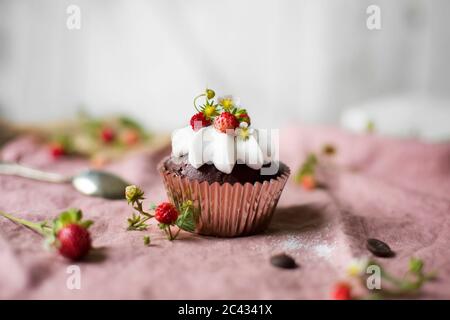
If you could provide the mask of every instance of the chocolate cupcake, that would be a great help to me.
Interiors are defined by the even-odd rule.
[[[199,112],[192,117],[190,126],[176,130],[172,135],[172,155],[161,162],[158,167],[164,182],[169,200],[178,208],[187,200],[194,202],[195,230],[188,230],[199,234],[224,237],[231,237],[249,235],[263,231],[269,224],[290,172],[286,165],[276,160],[275,148],[273,148],[269,131],[257,130],[250,127],[250,118],[246,110],[239,107],[236,101],[230,96],[215,100],[215,92],[207,88],[204,94],[200,95],[194,100],[194,104]],[[197,100],[204,96],[205,104],[197,107]]]

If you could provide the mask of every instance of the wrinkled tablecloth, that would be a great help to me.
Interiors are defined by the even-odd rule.
[[[438,279],[425,285],[419,299],[450,298],[450,144],[427,144],[409,140],[394,140],[373,135],[356,135],[327,127],[291,127],[280,131],[280,158],[292,168],[292,176],[309,152],[318,152],[325,143],[332,143],[337,150],[324,173],[326,188],[308,192],[291,181],[287,184],[269,229],[263,234],[243,238],[223,239],[182,233],[178,241],[169,242],[155,225],[149,232],[153,244],[147,248],[143,243],[144,232],[126,231],[126,219],[133,212],[124,200],[113,201],[79,195],[68,185],[56,185],[0,175],[0,210],[31,220],[51,219],[64,209],[71,207],[81,208],[86,218],[96,221],[91,230],[96,253],[83,262],[75,263],[80,269],[81,289],[70,290],[67,285],[71,263],[44,249],[39,235],[0,217],[0,298],[17,299],[303,299],[327,299],[335,282],[345,277],[345,269],[352,259],[369,255],[365,240],[370,237],[381,239],[390,245],[397,255],[393,258],[377,258],[393,274],[401,275],[406,271],[410,256],[423,258],[426,270],[438,271]],[[155,152],[134,154],[105,168],[140,186],[145,190],[148,200],[157,203],[167,198],[155,167],[158,161],[170,152],[169,147]],[[1,150],[1,159],[20,163],[55,172],[70,174],[87,167],[89,163],[81,159],[51,160],[45,149],[30,137],[21,137],[11,142]],[[270,256],[282,252],[289,254],[297,261],[299,268],[292,270],[277,269],[269,263]]]

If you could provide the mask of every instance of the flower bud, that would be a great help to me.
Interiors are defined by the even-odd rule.
[[[206,93],[205,91],[207,99],[209,100],[215,97],[215,92],[211,89],[206,89]]]
[[[135,185],[129,185],[131,186],[127,186],[125,190],[125,196],[129,204],[143,199],[144,192],[139,188]]]

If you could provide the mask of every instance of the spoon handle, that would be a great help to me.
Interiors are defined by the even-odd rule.
[[[22,177],[36,180],[40,181],[56,183],[67,183],[71,181],[71,177],[67,177],[62,175],[46,172],[39,170],[23,166],[18,164],[12,163],[6,163],[0,162],[0,174],[5,175],[19,176]]]

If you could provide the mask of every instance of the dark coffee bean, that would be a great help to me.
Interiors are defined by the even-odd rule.
[[[271,257],[270,261],[272,265],[281,268],[288,269],[292,269],[297,268],[297,265],[294,259],[291,257],[285,254],[279,254]]]
[[[371,238],[367,240],[367,249],[376,256],[383,257],[390,257],[394,256],[394,253],[388,245],[384,242],[380,240],[372,238]]]

